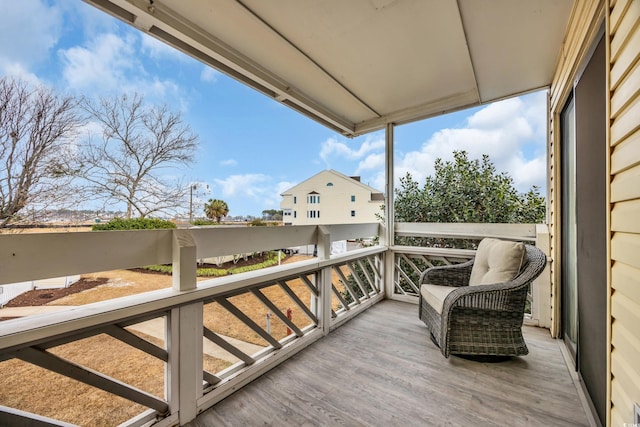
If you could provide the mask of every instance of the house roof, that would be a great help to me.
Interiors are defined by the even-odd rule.
[[[384,200],[384,197],[380,191],[361,182],[353,178],[332,169],[330,170],[324,170],[318,173],[281,193],[281,196],[291,195],[299,187],[324,175],[324,181],[331,182],[338,180],[343,180],[348,182],[353,185],[361,188],[372,193],[372,200]],[[381,194],[382,198],[374,195]],[[310,193],[311,194],[319,194],[315,192]]]
[[[279,0],[275,1],[253,0],[85,0],[288,106],[347,136],[354,136],[383,128],[386,123],[405,123],[550,86],[574,0]]]

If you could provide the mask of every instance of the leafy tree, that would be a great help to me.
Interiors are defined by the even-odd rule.
[[[262,215],[263,219],[270,220],[274,220],[278,221],[282,220],[283,216],[283,210],[269,209],[268,210],[264,210],[262,211]]]
[[[408,174],[402,178],[400,188],[396,189],[395,208],[396,222],[458,222],[481,223],[538,223],[544,221],[545,211],[545,201],[535,186],[523,194],[518,193],[513,184],[513,179],[503,172],[499,174],[487,155],[482,156],[482,160],[470,160],[465,151],[454,152],[454,160],[445,162],[438,158],[434,164],[435,174],[427,178],[424,187],[420,188],[419,184]]]
[[[82,104],[90,119],[96,122],[101,128],[100,138],[90,135],[83,149],[82,161],[84,166],[78,175],[87,183],[85,190],[95,199],[101,199],[107,204],[122,202],[126,204],[126,219],[135,215],[143,218],[159,212],[170,212],[182,206],[188,193],[188,186],[166,179],[163,175],[167,168],[191,163],[197,146],[198,138],[184,122],[180,114],[169,110],[166,105],[152,106],[145,104],[142,96],[136,94],[131,97],[124,95],[120,97],[103,98],[98,101],[85,100]]]
[[[395,219],[399,222],[457,222],[480,223],[539,223],[545,220],[545,201],[535,186],[522,195],[514,188],[512,178],[505,173],[498,173],[487,155],[483,156],[481,160],[470,160],[465,151],[454,152],[454,161],[443,162],[440,158],[435,161],[433,176],[428,177],[422,189],[409,173],[400,179],[400,187],[395,190]],[[406,237],[397,237],[397,244],[475,249],[478,242],[471,240]],[[408,273],[414,283],[419,279],[405,260],[399,260],[402,270]],[[426,264],[417,259],[413,262],[420,269],[427,268]],[[401,281],[401,285],[408,292],[413,292],[407,283]]]
[[[229,210],[227,203],[222,200],[216,199],[209,199],[204,208],[204,212],[207,218],[214,219],[219,223],[223,217],[224,217],[228,214]]]
[[[69,169],[72,162],[72,156],[68,144],[80,123],[77,107],[77,102],[73,97],[61,96],[42,86],[32,88],[24,81],[10,77],[1,77],[0,82],[0,227],[5,226],[29,205],[41,205],[46,209],[48,205],[60,203],[65,198],[70,199],[69,182],[70,182]]]

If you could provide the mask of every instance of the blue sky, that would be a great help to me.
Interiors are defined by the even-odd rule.
[[[43,84],[62,92],[93,97],[108,96],[134,91],[144,95],[148,102],[166,104],[182,113],[185,120],[199,136],[200,146],[193,166],[166,172],[185,182],[206,183],[210,189],[197,192],[196,203],[213,197],[225,200],[230,208],[230,215],[260,215],[262,210],[279,208],[281,192],[325,169],[334,169],[347,175],[360,175],[363,182],[381,190],[384,186],[384,132],[379,132],[353,139],[347,139],[140,32],[77,0],[5,0],[0,3],[0,74],[20,77],[36,84]],[[538,185],[545,195],[545,175],[546,93],[540,92],[396,128],[395,178],[409,172],[421,182],[433,171],[433,163],[436,158],[451,159],[453,150],[466,149],[474,159],[488,153],[498,170],[511,174],[518,190],[525,191],[532,185]]]

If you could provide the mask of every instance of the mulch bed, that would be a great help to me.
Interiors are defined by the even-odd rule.
[[[9,301],[5,306],[6,307],[41,306],[68,295],[84,291],[103,284],[107,283],[108,279],[106,278],[98,278],[94,279],[90,278],[81,278],[81,279],[68,287],[64,288],[48,289],[38,289],[26,292]]]

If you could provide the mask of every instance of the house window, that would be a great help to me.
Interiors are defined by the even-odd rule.
[[[356,212],[355,210],[351,210],[351,217],[355,217],[356,216]]]
[[[318,210],[311,210],[307,211],[307,218],[320,218],[320,211]]]
[[[329,182],[325,185],[329,187],[330,187],[334,185],[332,182]]]
[[[294,196],[293,199],[293,203],[296,204],[297,200],[296,196]]]
[[[307,203],[310,204],[316,204],[320,203],[320,196],[318,195],[308,195],[307,198]]]
[[[297,212],[295,211],[293,211],[293,217],[296,218],[297,218]]]
[[[356,197],[355,195],[351,195],[351,202],[355,202],[356,201]]]

